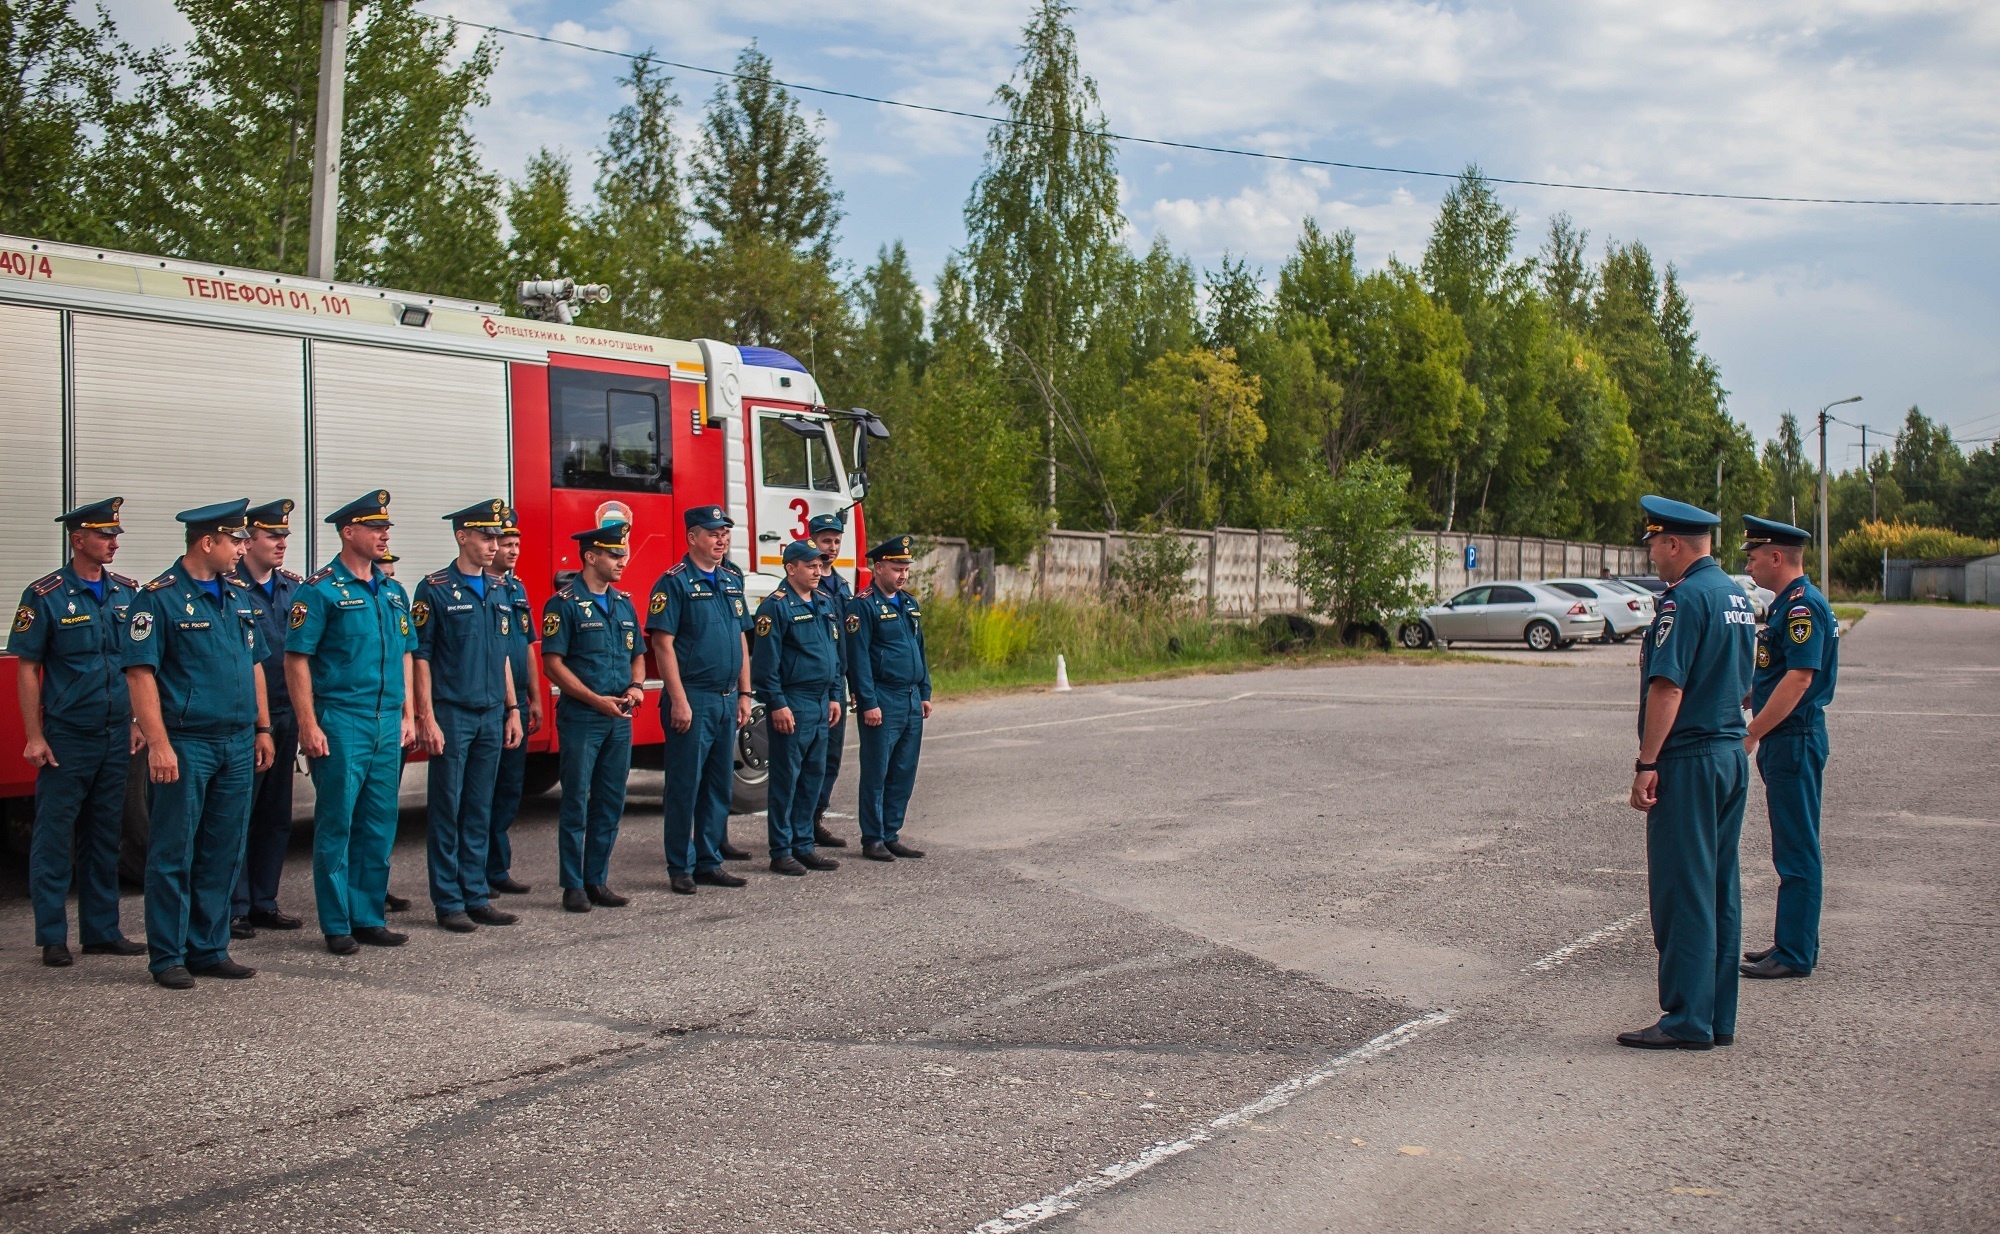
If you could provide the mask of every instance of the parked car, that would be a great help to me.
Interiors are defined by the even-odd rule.
[[[1442,605],[1429,607],[1399,628],[1398,637],[1403,646],[1416,650],[1436,642],[1448,646],[1456,642],[1525,642],[1532,650],[1545,651],[1601,636],[1608,626],[1596,600],[1578,598],[1542,584],[1521,580],[1507,580],[1466,588]]]
[[[1763,623],[1767,618],[1771,604],[1775,602],[1775,593],[1758,586],[1752,577],[1746,574],[1734,574],[1730,576],[1752,600],[1757,621]]]
[[[1569,578],[1544,581],[1544,585],[1578,598],[1596,601],[1607,622],[1603,640],[1609,642],[1623,642],[1633,634],[1643,632],[1651,623],[1654,613],[1653,597],[1643,589],[1605,579]]]
[[[1648,592],[1656,598],[1664,593],[1668,588],[1668,584],[1653,575],[1623,575],[1611,580],[1616,582],[1630,584]]]

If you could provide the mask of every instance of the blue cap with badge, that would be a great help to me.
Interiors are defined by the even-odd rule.
[[[807,529],[808,536],[815,536],[824,532],[845,533],[844,519],[836,514],[820,514],[809,518]]]
[[[325,516],[324,522],[340,527],[356,524],[384,528],[393,526],[388,517],[389,490],[379,489],[354,500]]]
[[[1809,532],[1792,525],[1746,514],[1742,516],[1744,532],[1741,548],[1745,551],[1758,547],[1768,545],[1792,547],[1802,547],[1812,538]]]
[[[616,556],[628,555],[626,540],[631,526],[623,522],[613,522],[575,533],[571,536],[581,551],[600,551]]]
[[[251,508],[247,512],[247,519],[252,528],[266,531],[277,536],[290,536],[289,515],[296,503],[289,499],[282,499]]]
[[[506,521],[507,504],[503,499],[494,498],[476,502],[470,506],[443,516],[452,523],[454,531],[470,530],[490,535],[499,535]]]
[[[822,560],[825,555],[820,548],[808,539],[793,540],[784,547],[782,554],[782,562],[788,564],[812,560]]]
[[[720,505],[691,507],[684,514],[684,523],[688,529],[700,528],[708,530],[717,530],[734,526],[733,522]]]
[[[64,524],[68,531],[93,530],[116,535],[123,530],[118,516],[123,503],[123,497],[111,497],[79,506],[61,515],[55,520]]]
[[[867,555],[870,560],[896,562],[913,562],[913,537],[906,534],[889,538],[869,550]]]
[[[247,523],[248,498],[231,500],[180,512],[174,517],[191,532],[221,534],[237,539],[247,539],[250,535]]]
[[[1712,533],[1720,524],[1719,516],[1687,503],[1649,494],[1641,497],[1640,504],[1646,518],[1643,540],[1657,534],[1686,535],[1703,535]]]
[[[500,532],[501,537],[521,535],[517,510],[509,505],[503,514]]]

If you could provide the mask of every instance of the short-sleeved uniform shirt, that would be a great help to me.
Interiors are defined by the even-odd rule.
[[[1639,731],[1644,735],[1646,696],[1652,678],[1666,679],[1683,690],[1680,709],[1660,753],[1695,749],[1727,740],[1741,741],[1747,732],[1740,705],[1750,689],[1754,653],[1756,621],[1752,604],[1739,585],[1722,571],[1712,557],[1702,557],[1658,600],[1656,615],[1641,648],[1641,697]]]
[[[530,687],[529,663],[536,637],[533,607],[524,584],[511,571],[504,575],[503,584],[512,615],[510,621],[511,630],[507,641],[508,661],[519,700],[525,712],[528,701],[526,696]]]
[[[417,634],[416,659],[429,662],[432,699],[463,708],[482,710],[504,706],[515,611],[501,576],[486,573],[471,581],[452,565],[424,577],[417,585],[411,610]]]
[[[825,592],[816,590],[809,599],[800,599],[788,584],[771,593],[757,608],[753,626],[751,675],[753,687],[759,699],[771,710],[789,707],[788,693],[819,698],[831,692],[843,670],[841,639],[842,616]]]
[[[1764,624],[1757,631],[1754,678],[1751,693],[1753,711],[1760,711],[1784,676],[1791,670],[1807,669],[1815,671],[1811,684],[1787,717],[1771,730],[1773,734],[1815,731],[1824,727],[1824,709],[1834,696],[1838,664],[1838,625],[1823,594],[1803,575],[1778,591]]]
[[[712,578],[698,569],[689,557],[685,557],[655,582],[649,598],[645,632],[671,634],[683,688],[713,692],[733,691],[740,681],[743,665],[743,636],[749,628],[750,615],[744,596],[742,577],[727,560],[719,564]]]
[[[188,574],[180,561],[148,584],[131,604],[122,659],[127,668],[151,668],[155,673],[165,727],[176,736],[220,740],[250,733],[256,724],[255,670],[262,657],[257,631],[257,616],[241,582],[230,575],[218,580],[220,599]]]
[[[122,670],[123,628],[140,587],[136,580],[105,570],[101,575],[102,599],[67,565],[26,588],[15,616],[8,649],[11,654],[43,665],[41,700],[45,726],[76,733],[99,732],[131,722],[128,685]]]
[[[264,654],[263,664],[266,682],[268,711],[274,716],[290,715],[291,705],[283,668],[286,623],[296,590],[304,579],[289,570],[275,569],[266,584],[257,584],[245,566],[239,565],[236,576],[244,585],[244,594],[256,613],[260,649]]]
[[[591,692],[615,698],[625,692],[633,681],[632,661],[643,653],[637,611],[629,595],[611,587],[601,597],[592,593],[580,574],[552,595],[543,608],[541,635],[543,653],[563,656],[565,665]]]
[[[920,605],[908,591],[900,591],[890,597],[873,584],[850,601],[845,628],[850,637],[847,668],[857,704],[864,711],[880,706],[880,691],[918,687],[922,700],[931,698],[931,684],[924,643]]]
[[[315,705],[377,714],[401,710],[404,700],[403,656],[415,651],[416,637],[407,594],[397,581],[371,566],[369,579],[358,579],[337,556],[328,566],[307,578],[297,591],[287,622],[286,651],[309,656]]]

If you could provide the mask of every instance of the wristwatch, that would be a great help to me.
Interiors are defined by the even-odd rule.
[[[1634,768],[1635,774],[1649,772],[1657,771],[1658,764],[1657,761],[1649,762],[1635,759],[1635,763]]]
[[[260,725],[255,727],[255,733],[259,735],[270,735],[273,731],[272,727]]]

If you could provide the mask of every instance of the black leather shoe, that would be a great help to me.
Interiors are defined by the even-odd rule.
[[[193,977],[185,967],[177,965],[152,974],[153,980],[163,988],[182,990],[194,988],[195,983]]]
[[[249,979],[255,976],[257,970],[226,958],[213,964],[197,967],[190,966],[188,970],[193,976],[229,979]]]
[[[705,871],[698,871],[691,877],[694,883],[719,887],[738,888],[746,886],[749,880],[718,868]]]
[[[1714,1044],[1719,1047],[1734,1045],[1735,1033],[1716,1033],[1714,1036]]]
[[[588,899],[595,905],[614,908],[627,906],[630,902],[629,898],[614,892],[606,885],[587,885],[585,889]]]
[[[123,938],[99,942],[82,944],[83,954],[101,954],[123,956],[134,956],[146,954],[148,950],[146,944]]]
[[[385,895],[385,912],[406,912],[412,907],[412,900],[391,893]]]
[[[847,841],[833,833],[819,822],[815,820],[814,829],[815,846],[820,847],[842,848],[847,846]]]
[[[793,854],[795,860],[809,870],[820,871],[828,871],[838,869],[841,862],[835,859],[820,857],[817,853],[811,852]]]
[[[1744,961],[1754,963],[1766,959],[1777,952],[1776,945],[1753,951],[1746,951],[1742,953]]]
[[[1634,1048],[1656,1050],[1676,1049],[1702,1051],[1710,1050],[1713,1043],[1705,1041],[1691,1041],[1678,1038],[1666,1033],[1655,1024],[1641,1030],[1619,1033],[1616,1039],[1619,1045]]]
[[[478,928],[467,912],[437,913],[439,926],[451,932],[464,933],[472,933]]]
[[[465,915],[478,924],[490,926],[505,926],[517,923],[518,915],[486,905],[467,908]]]
[[[370,946],[385,947],[395,947],[403,945],[408,940],[408,935],[379,926],[355,927],[352,936],[356,942]]]
[[[528,894],[532,889],[531,885],[519,882],[510,876],[495,880],[489,880],[489,886],[491,890],[507,894]]]
[[[1745,977],[1755,979],[1782,979],[1805,978],[1808,974],[1787,966],[1773,956],[1768,955],[1756,962],[1739,965],[1739,973]]]
[[[725,840],[719,847],[719,853],[724,860],[733,861],[746,861],[752,859],[752,855],[749,851],[736,847]]]
[[[894,862],[896,858],[885,845],[878,843],[864,843],[861,854],[867,859],[882,862]]]
[[[325,944],[329,952],[338,956],[352,955],[359,951],[360,945],[353,935],[347,934],[325,935]]]
[[[247,915],[251,925],[258,928],[286,931],[301,929],[303,923],[301,919],[277,910],[253,910]]]
[[[562,893],[562,906],[566,911],[574,913],[589,913],[592,909],[591,899],[582,888],[565,888]]]
[[[232,918],[230,926],[230,937],[235,940],[255,939],[257,932],[249,918],[245,916]]]
[[[42,947],[42,961],[45,966],[56,967],[66,967],[74,965],[74,958],[66,942]]]
[[[697,891],[695,879],[691,876],[686,874],[671,874],[669,888],[674,894],[683,895],[695,895]]]
[[[772,872],[787,876],[805,876],[808,872],[807,867],[789,855],[772,858],[768,866]]]
[[[897,858],[910,859],[922,858],[925,854],[923,851],[893,840],[885,843],[887,850]]]

